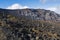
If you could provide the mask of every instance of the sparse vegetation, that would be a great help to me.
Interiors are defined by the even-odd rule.
[[[0,18],[0,40],[60,40],[60,27],[59,23],[50,21],[38,20],[34,20],[22,18],[18,18],[12,15],[8,14],[6,14],[5,18],[3,14],[0,14],[1,15]]]

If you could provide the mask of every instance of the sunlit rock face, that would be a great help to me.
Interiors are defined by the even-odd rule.
[[[5,12],[3,13],[6,14],[4,13],[13,15],[17,17],[24,17],[28,19],[37,20],[45,20],[56,21],[60,21],[60,15],[54,12],[49,10],[39,9],[20,9],[12,10],[4,9],[0,9],[0,13],[3,12],[1,13]]]

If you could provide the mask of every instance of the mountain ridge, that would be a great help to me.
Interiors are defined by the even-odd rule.
[[[0,14],[2,12],[3,13],[4,11],[4,15],[6,12],[6,14],[10,14],[15,16],[19,18],[22,17],[24,17],[28,19],[37,20],[43,20],[48,21],[46,20],[53,21],[60,21],[60,14],[58,14],[53,11],[42,9],[13,9],[15,10],[7,9],[1,9],[0,7]]]

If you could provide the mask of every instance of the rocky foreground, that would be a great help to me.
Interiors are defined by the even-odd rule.
[[[43,21],[37,20],[39,21],[35,20],[27,20],[23,18],[21,19],[19,19],[13,16],[9,15],[8,14],[6,18],[4,17],[0,19],[0,40],[60,40],[60,27],[59,23],[56,23],[48,21]]]

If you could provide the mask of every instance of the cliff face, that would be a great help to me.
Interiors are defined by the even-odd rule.
[[[23,9],[11,10],[4,9],[0,9],[0,14],[1,12],[5,14],[10,14],[19,18],[23,17],[28,19],[37,20],[45,20],[56,21],[60,21],[60,14],[58,14],[54,12],[49,10],[39,9]]]
[[[55,13],[55,12],[47,10],[41,9],[24,9],[12,10],[4,9],[0,9],[0,40],[60,40],[60,23],[58,23],[59,20],[60,22],[60,15]],[[55,21],[57,22],[53,22],[54,21]]]

